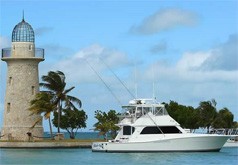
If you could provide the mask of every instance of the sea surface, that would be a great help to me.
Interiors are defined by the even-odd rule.
[[[11,164],[17,164],[21,165],[32,164],[45,164],[49,165],[53,164],[60,165],[58,164],[69,165],[73,164],[84,165],[90,164],[109,165],[142,165],[146,164],[159,165],[202,165],[211,164],[218,165],[216,164],[225,165],[238,165],[238,147],[223,147],[220,152],[173,152],[151,153],[106,153],[92,152],[91,149],[0,149],[0,165]],[[82,132],[77,135],[77,139],[93,139],[98,138],[98,134],[93,132],[89,133],[82,133]]]

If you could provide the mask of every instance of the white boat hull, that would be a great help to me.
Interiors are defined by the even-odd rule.
[[[122,143],[116,142],[96,142],[92,144],[92,151],[105,152],[202,152],[215,151],[219,151],[223,146],[229,137],[230,136],[217,136],[219,135],[212,136],[208,135],[205,135],[201,136],[197,136],[183,137],[170,139],[166,139],[154,141],[146,142],[126,142]]]

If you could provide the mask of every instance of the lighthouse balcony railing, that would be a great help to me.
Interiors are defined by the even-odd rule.
[[[35,48],[35,54],[34,58],[44,58],[44,49],[40,48]],[[2,49],[2,58],[7,58],[11,57],[11,48],[6,48]]]
[[[44,58],[44,49],[40,48],[35,48],[35,57],[40,58]]]

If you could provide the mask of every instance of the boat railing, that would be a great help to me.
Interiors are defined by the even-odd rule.
[[[238,137],[238,129],[236,128],[222,128],[218,129],[213,129],[208,133],[212,134],[216,134],[229,135],[237,135]]]
[[[238,129],[230,129],[228,133],[230,135],[237,135],[238,137]]]
[[[154,115],[159,116],[168,115],[168,113],[164,106],[145,105],[140,105],[134,106],[130,105],[132,106],[124,106],[122,107],[123,111],[123,113],[122,111],[123,116],[128,117],[133,114],[135,114],[135,116],[140,116],[148,114],[150,112]]]
[[[44,53],[45,55],[44,49],[40,48],[36,48],[35,47],[34,52],[35,50],[34,57],[31,58],[40,58],[44,59]],[[3,48],[2,51],[2,56],[3,60],[4,58],[8,58],[12,57],[12,49],[10,48]]]

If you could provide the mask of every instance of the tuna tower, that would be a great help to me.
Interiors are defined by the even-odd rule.
[[[36,137],[43,137],[43,131],[42,122],[38,123],[33,129],[31,128],[36,121],[43,117],[39,115],[30,115],[31,113],[28,109],[30,106],[30,101],[34,98],[36,93],[39,92],[39,81],[38,66],[39,62],[44,61],[44,49],[35,48],[35,40],[33,28],[25,21],[23,16],[22,21],[15,26],[12,33],[12,41],[11,48],[6,48],[2,49],[2,60],[6,62],[8,71],[7,73],[6,92],[5,96],[4,113],[3,126],[1,132],[2,139],[9,140],[21,140],[25,141],[29,138],[28,136],[29,132]]]

